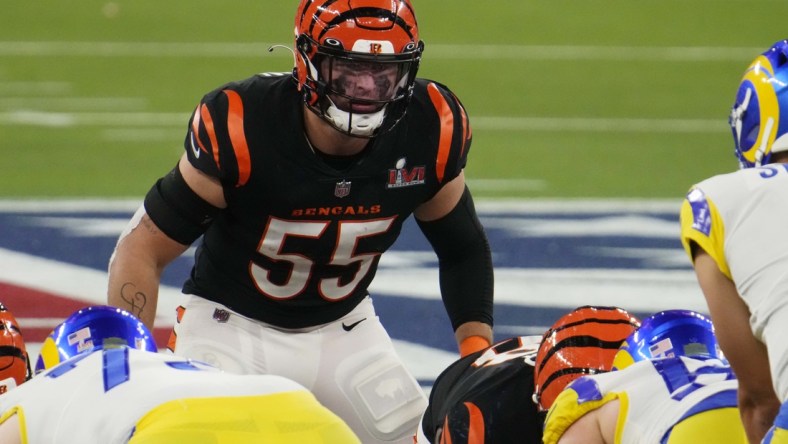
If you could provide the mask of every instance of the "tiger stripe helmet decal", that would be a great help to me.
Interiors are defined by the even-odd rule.
[[[563,316],[544,334],[536,357],[534,399],[540,411],[547,411],[561,391],[571,382],[584,375],[606,372],[611,370],[614,358],[622,342],[640,326],[639,320],[619,307],[607,307],[582,306]]]
[[[13,314],[0,302],[0,395],[14,386],[10,384],[20,385],[30,378],[31,374],[28,355],[22,334],[18,323]]]
[[[298,32],[309,35],[316,42],[322,42],[328,38],[338,38],[345,44],[350,44],[345,48],[360,52],[366,49],[371,53],[395,53],[403,51],[409,44],[419,40],[416,18],[409,0],[368,0],[364,1],[352,0],[304,0],[298,7],[295,24]],[[364,47],[359,41],[364,42],[369,35],[369,31],[392,31],[386,34],[386,41],[391,43],[390,47],[386,45]]]
[[[404,115],[411,96],[423,48],[414,11],[409,0],[302,0],[296,11],[294,27],[295,37],[295,65],[293,76],[308,108],[338,130],[352,136],[373,137],[394,127]],[[342,64],[349,65],[357,72],[361,66],[377,65],[377,72],[392,71],[391,79],[385,79],[387,87],[377,96],[355,95],[355,91],[348,91],[347,79],[334,74],[334,68]],[[363,111],[353,110],[354,106],[376,107],[374,111],[367,109]]]

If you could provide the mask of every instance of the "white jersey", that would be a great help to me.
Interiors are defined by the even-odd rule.
[[[681,240],[689,255],[692,241],[703,248],[716,262],[720,270],[732,280],[751,313],[750,323],[754,336],[767,345],[772,375],[777,375],[774,381],[776,393],[783,401],[788,400],[788,329],[788,240],[785,235],[788,224],[788,164],[772,164],[763,167],[746,169],[709,178],[693,187],[684,201],[681,212]]]
[[[607,402],[617,399],[621,400],[617,424],[620,429],[616,433],[618,444],[650,444],[662,442],[674,425],[693,414],[724,407],[736,407],[738,383],[728,365],[716,359],[701,360],[684,357],[640,361],[622,370],[582,377],[576,380],[561,393],[551,408],[545,424],[544,443],[555,443],[570,425],[589,411],[599,408]]]
[[[156,407],[169,401],[191,398],[200,398],[260,395],[289,392],[307,392],[302,386],[288,379],[271,375],[244,376],[225,373],[207,365],[166,354],[155,353],[122,347],[117,349],[99,350],[77,356],[47,371],[0,397],[0,423],[14,412],[22,419],[28,443],[93,443],[110,444],[127,442],[140,419]]]

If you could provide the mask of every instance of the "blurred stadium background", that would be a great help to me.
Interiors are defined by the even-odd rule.
[[[474,127],[474,143],[468,175],[479,198],[614,197],[677,198],[691,183],[713,173],[735,168],[726,120],[738,79],[751,58],[784,35],[788,2],[781,0],[598,0],[456,1],[414,0],[426,49],[420,75],[447,83],[467,105]],[[264,71],[288,71],[292,65],[288,50],[266,51],[273,44],[291,45],[295,1],[166,1],[43,1],[6,3],[0,21],[0,142],[4,161],[0,163],[0,197],[136,197],[173,164],[180,152],[187,118],[202,94],[226,82]]]

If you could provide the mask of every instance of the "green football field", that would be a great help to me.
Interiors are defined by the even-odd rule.
[[[477,198],[680,198],[691,184],[712,174],[736,169],[727,117],[741,74],[752,59],[778,39],[788,37],[786,0],[526,0],[413,0],[426,48],[420,75],[449,85],[466,105],[475,131],[467,175]],[[295,1],[154,1],[43,0],[5,2],[0,21],[0,198],[67,197],[142,197],[154,180],[172,167],[179,156],[189,114],[204,93],[224,83],[264,71],[290,71],[293,58],[287,50],[266,51],[273,43],[291,46]]]

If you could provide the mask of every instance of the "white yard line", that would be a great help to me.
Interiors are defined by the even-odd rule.
[[[60,97],[42,96],[41,92],[33,91],[30,96],[22,97],[0,97],[0,109],[44,109],[50,111],[61,110],[68,111],[85,109],[115,111],[142,111],[148,106],[149,102],[147,98],[141,97]]]
[[[543,131],[570,132],[661,133],[712,133],[716,134],[726,131],[727,126],[724,121],[717,119],[658,119],[636,118],[595,118],[573,117],[523,117],[480,116],[472,118],[472,122],[475,130],[495,131],[527,131],[532,132]],[[185,127],[189,117],[188,112],[59,112],[22,109],[13,111],[0,111],[0,125],[22,125],[52,127],[108,126],[115,127]]]
[[[70,82],[54,81],[0,81],[0,93],[5,97],[23,96],[32,95],[65,94],[73,92],[73,87]]]
[[[689,62],[748,61],[754,53],[762,52],[762,48],[733,47],[664,47],[556,45],[477,45],[429,44],[428,49],[430,59],[460,59],[481,60],[498,59],[521,60],[597,60],[620,61]],[[266,55],[278,58],[292,58],[292,54],[285,50],[269,52],[268,48],[275,44],[291,45],[290,41],[274,43],[255,43],[251,42],[233,43],[209,42],[124,42],[48,41],[0,41],[0,56],[48,57],[52,56],[65,57],[201,57],[252,57],[257,58]]]
[[[596,118],[574,117],[526,117],[478,116],[471,119],[474,129],[481,129],[491,131],[498,130],[521,131],[552,131],[563,132],[567,131],[635,133],[652,132],[690,133],[720,133],[727,130],[728,126],[723,119],[662,119],[640,118]]]

